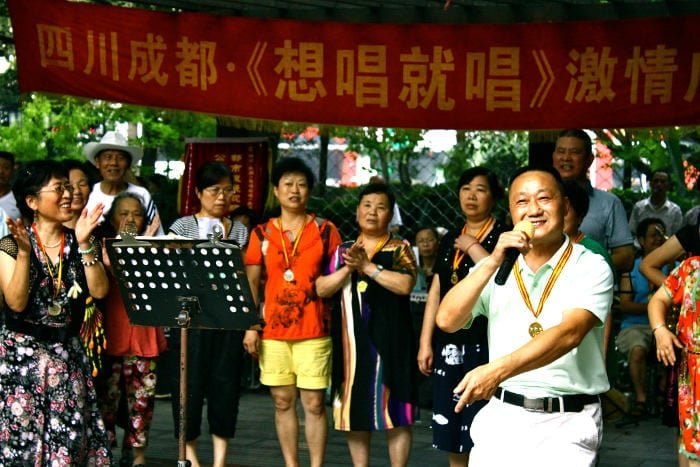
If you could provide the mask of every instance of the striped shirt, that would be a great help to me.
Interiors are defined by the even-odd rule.
[[[199,223],[195,215],[189,215],[178,219],[173,223],[169,230],[170,232],[183,237],[196,239],[201,238]],[[233,221],[232,226],[227,238],[229,240],[231,240],[241,247],[245,247],[248,242],[248,231],[244,225],[237,221]]]

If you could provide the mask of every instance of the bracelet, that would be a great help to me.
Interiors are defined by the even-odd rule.
[[[665,323],[661,323],[663,324],[658,324],[657,326],[653,327],[651,331],[653,336],[655,336],[655,332],[659,329],[663,327],[665,327]]]
[[[84,267],[90,267],[96,265],[99,261],[100,260],[96,257],[93,257],[93,259],[88,261],[84,260],[86,259],[81,259],[81,262]]]
[[[376,280],[376,278],[384,269],[385,268],[381,265],[376,265],[376,269],[377,268],[369,277],[370,279],[375,280]]]
[[[91,243],[89,248],[85,250],[78,248],[78,253],[81,255],[87,255],[92,254],[96,251],[95,250],[94,244]]]

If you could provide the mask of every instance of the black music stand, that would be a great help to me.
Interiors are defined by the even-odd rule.
[[[133,325],[175,327],[180,327],[181,345],[180,356],[179,435],[178,439],[179,449],[178,467],[187,467],[191,464],[186,459],[187,352],[187,329],[204,329],[245,330],[260,322],[248,284],[240,248],[232,244],[221,242],[221,231],[219,227],[208,241],[185,239],[161,238],[144,240],[138,239],[126,232],[121,233],[122,239],[107,240],[107,251],[130,321]]]

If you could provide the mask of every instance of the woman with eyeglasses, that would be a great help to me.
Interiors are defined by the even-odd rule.
[[[209,429],[212,436],[214,455],[213,467],[221,467],[225,465],[229,439],[234,437],[238,412],[240,392],[240,381],[243,369],[243,331],[191,329],[188,334],[188,357],[187,376],[188,398],[187,409],[186,458],[196,467],[200,466],[197,455],[197,439],[200,434],[203,403],[206,398]],[[202,166],[196,173],[195,190],[201,205],[198,213],[177,219],[170,228],[170,233],[178,236],[196,239],[207,239],[215,227],[221,228],[224,238],[244,248],[248,241],[248,232],[244,225],[228,218],[231,198],[234,191],[232,173],[228,167],[220,163],[210,162]],[[179,401],[173,397],[172,404],[176,438],[179,430]],[[174,346],[179,353],[179,340]],[[174,387],[179,387],[179,382]]]
[[[62,225],[73,216],[71,205],[73,187],[69,184],[66,172],[59,164],[51,161],[35,161],[19,170],[13,189],[23,220],[7,220],[11,234],[0,240],[0,288],[5,298],[4,326],[0,332],[0,438],[2,442],[2,460],[7,465],[110,465],[111,455],[103,422],[99,410],[88,361],[79,337],[87,294],[100,298],[107,294],[108,282],[100,257],[100,247],[93,241],[92,232],[103,213],[101,204],[91,211],[83,210],[72,231]]]

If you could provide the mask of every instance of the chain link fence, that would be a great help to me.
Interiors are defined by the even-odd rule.
[[[446,182],[444,168],[449,161],[449,154],[426,151],[415,155],[409,162],[409,171],[412,183],[409,185],[400,183],[395,170],[390,178],[389,182],[399,207],[402,223],[399,233],[403,238],[413,241],[416,231],[426,227],[441,227],[449,230],[463,226],[464,218],[460,209],[455,184]],[[329,147],[325,181],[317,181],[308,206],[310,211],[330,220],[337,226],[343,239],[350,239],[357,236],[356,212],[359,190],[376,172],[370,165],[369,157],[345,151],[345,146],[331,143]],[[311,144],[286,147],[282,146],[278,157],[294,156],[303,159],[315,174],[319,174],[320,167],[319,148]],[[505,218],[506,210],[504,205],[498,204],[494,214],[501,219]],[[512,168],[520,165],[518,161],[513,161]]]

